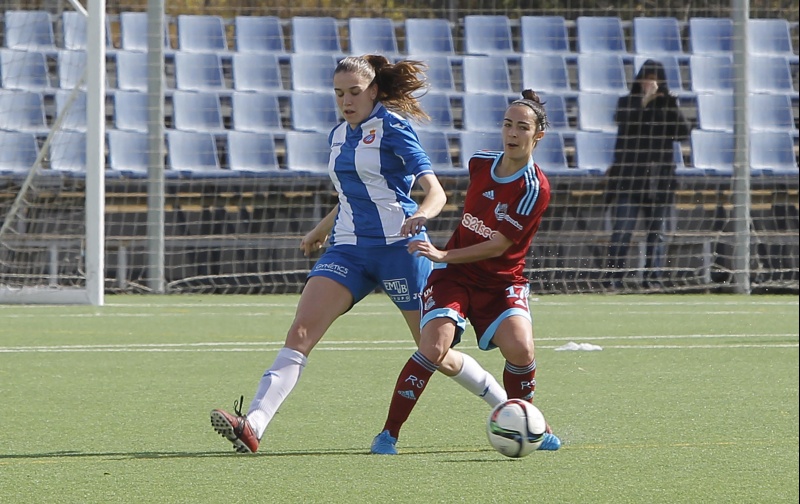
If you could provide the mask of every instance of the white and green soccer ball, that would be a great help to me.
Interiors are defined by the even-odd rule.
[[[487,425],[487,434],[490,444],[500,453],[508,457],[515,458],[524,457],[537,450],[543,441],[547,426],[545,418],[539,409],[529,402],[519,399],[510,399],[493,408],[488,418]]]

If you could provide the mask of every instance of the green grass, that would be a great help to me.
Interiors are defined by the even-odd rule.
[[[368,455],[370,440],[382,427],[395,377],[414,349],[401,317],[384,296],[374,294],[337,322],[312,354],[301,381],[268,430],[259,455],[239,456],[209,427],[208,410],[218,407],[229,409],[242,393],[247,404],[264,369],[270,365],[293,316],[297,296],[239,296],[110,297],[105,307],[0,307],[0,503],[279,503],[302,502],[325,503],[525,502],[546,503],[798,503],[798,298],[794,296],[546,296],[532,302],[537,349],[537,403],[565,444],[558,453],[535,453],[521,460],[507,459],[490,449],[484,433],[488,406],[441,375],[431,383],[402,433],[397,458]],[[499,352],[478,352],[470,329],[462,347],[499,377],[503,367]],[[598,343],[600,352],[561,352],[553,349],[569,341]]]

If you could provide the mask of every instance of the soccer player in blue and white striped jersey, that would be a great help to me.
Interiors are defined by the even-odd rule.
[[[406,60],[393,64],[382,55],[343,58],[335,68],[333,82],[338,106],[344,119],[329,135],[331,150],[328,170],[339,198],[338,205],[302,239],[300,247],[307,256],[318,250],[329,240],[330,245],[310,272],[284,346],[262,377],[247,414],[242,415],[240,403],[234,407],[234,414],[217,409],[211,411],[211,423],[215,430],[230,441],[238,452],[255,452],[266,429],[279,407],[297,383],[311,351],[334,321],[376,288],[381,287],[400,310],[416,342],[420,341],[420,315],[422,291],[433,265],[428,258],[407,253],[408,244],[414,240],[428,241],[425,222],[439,214],[446,201],[446,196],[414,131],[405,117],[428,118],[413,95],[425,86],[422,62]],[[492,406],[506,400],[505,389],[472,358],[453,350],[446,355],[439,369]],[[416,183],[423,189],[424,197],[419,204],[411,198],[411,189]]]

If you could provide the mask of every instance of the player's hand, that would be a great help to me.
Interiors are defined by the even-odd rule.
[[[325,242],[329,238],[327,233],[320,232],[315,229],[305,235],[301,240],[299,248],[303,251],[304,256],[308,257],[320,250]]]
[[[429,242],[421,240],[412,240],[407,247],[408,252],[413,255],[418,255],[427,258],[436,263],[444,262],[446,255],[446,251],[442,251],[438,249]]]
[[[427,222],[427,218],[423,215],[419,214],[414,214],[405,221],[401,229],[402,236],[413,236],[423,231]]]

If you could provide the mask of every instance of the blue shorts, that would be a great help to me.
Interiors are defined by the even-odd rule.
[[[307,277],[320,276],[332,279],[346,287],[352,295],[354,304],[379,287],[388,295],[396,306],[402,310],[419,310],[421,306],[421,295],[432,268],[432,262],[426,258],[409,254],[404,245],[379,246],[367,247],[352,245],[336,245],[328,248],[312,269]]]

